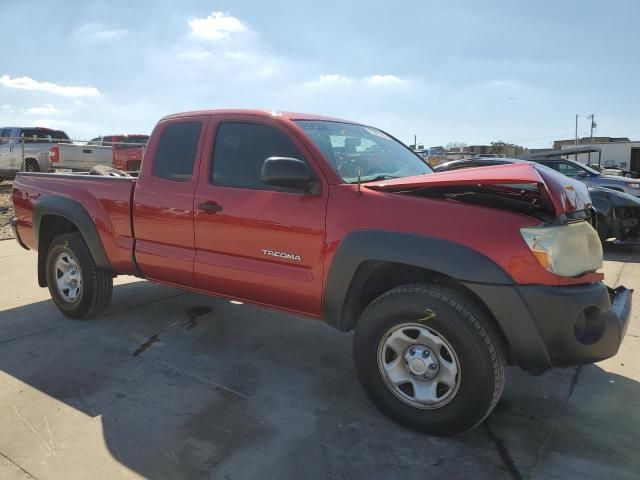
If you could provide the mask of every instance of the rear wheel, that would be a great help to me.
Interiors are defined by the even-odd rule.
[[[46,259],[46,272],[48,287],[52,298],[57,307],[67,316],[77,319],[83,319],[98,316],[108,305],[112,296],[113,282],[112,275],[108,272],[97,268],[90,252],[81,235],[77,232],[59,235],[51,242]]]
[[[31,159],[27,159],[25,165],[25,171],[28,172],[39,172],[40,170],[39,164],[35,160]]]
[[[383,413],[402,425],[430,434],[444,436],[462,433],[475,427],[491,413],[501,395],[505,380],[505,360],[500,338],[482,310],[457,291],[435,284],[420,284],[395,288],[377,298],[366,308],[358,322],[354,338],[354,359],[360,381],[373,402]]]

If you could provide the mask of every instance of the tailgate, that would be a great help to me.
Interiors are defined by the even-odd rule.
[[[60,168],[87,171],[96,165],[104,165],[111,166],[112,162],[112,148],[107,146],[83,145],[79,145],[59,144],[59,163],[53,168]]]

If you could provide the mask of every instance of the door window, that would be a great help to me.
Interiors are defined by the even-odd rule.
[[[4,129],[0,130],[0,145],[9,143],[12,130],[13,129]]]
[[[211,180],[214,185],[255,189],[288,190],[266,184],[261,181],[261,172],[264,161],[269,157],[275,156],[296,158],[305,161],[302,153],[284,133],[274,128],[264,125],[249,123],[228,122],[220,125],[217,132],[212,160],[212,169]]]
[[[191,121],[187,122],[178,122],[170,124],[163,129],[158,144],[155,154],[152,171],[154,176],[176,181],[187,182],[191,179],[201,131],[203,124],[199,121]]]

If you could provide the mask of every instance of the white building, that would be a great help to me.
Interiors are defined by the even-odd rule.
[[[601,150],[601,163],[603,167],[617,167],[626,170],[630,170],[640,174],[640,141],[628,141],[626,142],[618,142],[596,143],[587,145],[581,144],[581,147],[595,146]],[[582,163],[598,163],[598,153],[591,153],[591,159],[589,162],[589,154],[583,153],[575,156],[571,155],[570,159],[574,159]],[[574,148],[574,145],[560,145],[561,150]]]

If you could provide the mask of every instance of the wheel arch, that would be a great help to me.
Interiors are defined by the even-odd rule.
[[[63,233],[79,232],[92,255],[97,267],[104,270],[113,270],[107,256],[93,220],[83,206],[73,199],[57,196],[44,196],[34,204],[33,212],[32,229],[35,245],[38,251],[38,282],[41,287],[47,287],[45,267],[46,257],[51,241],[57,236]]]
[[[404,284],[428,281],[444,282],[462,291],[476,301],[493,317],[489,310],[479,297],[461,282],[474,282],[500,284],[513,284],[511,277],[489,258],[463,245],[436,238],[397,232],[373,231],[358,231],[348,235],[339,246],[328,273],[323,302],[323,315],[327,323],[342,331],[348,331],[354,328],[361,313],[370,301],[388,289]]]

